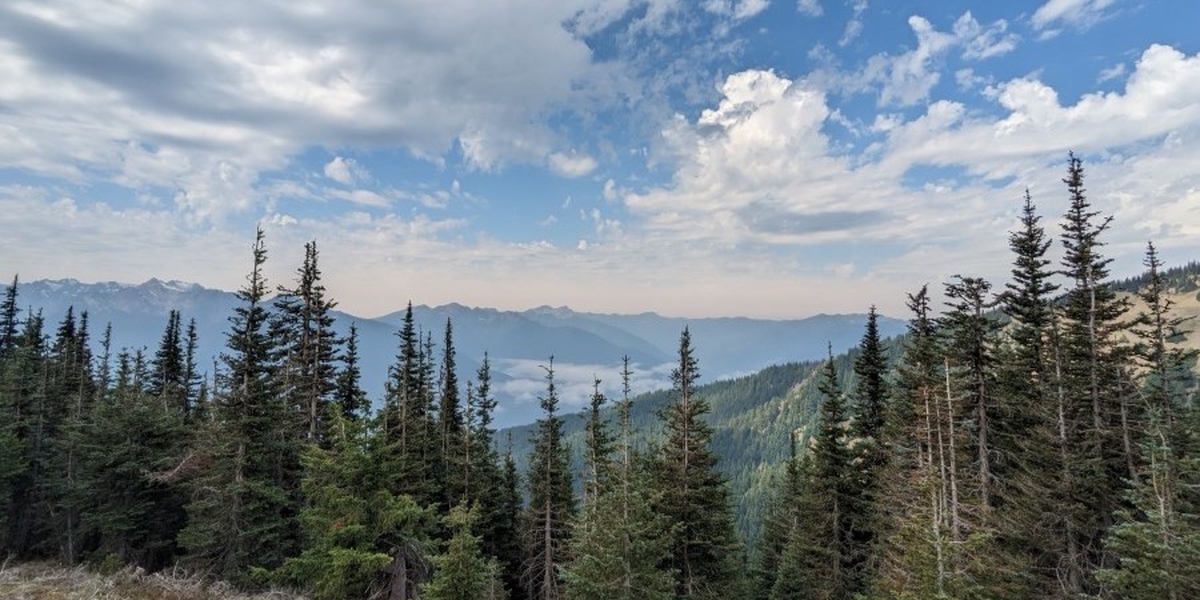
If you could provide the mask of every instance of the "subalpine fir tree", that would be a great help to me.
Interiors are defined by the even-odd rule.
[[[563,439],[563,423],[557,412],[559,398],[554,378],[553,357],[551,357],[546,373],[547,389],[540,402],[544,415],[538,422],[533,438],[533,449],[530,456],[528,480],[529,502],[525,511],[525,559],[522,576],[529,600],[558,600],[564,597],[560,570],[567,560],[567,543],[571,536],[571,525],[575,510],[568,447]]]
[[[18,472],[9,479],[9,494],[6,509],[8,529],[5,533],[5,549],[10,554],[27,555],[44,532],[41,516],[34,506],[39,490],[44,483],[47,464],[49,433],[45,416],[47,406],[46,345],[43,332],[44,320],[40,311],[27,313],[15,348],[6,355],[3,364],[2,406],[6,411],[5,417],[14,428],[19,444]]]
[[[309,442],[320,442],[326,431],[325,414],[337,388],[337,356],[342,342],[333,330],[334,318],[332,312],[337,303],[327,297],[318,262],[319,253],[315,242],[307,242],[305,246],[305,259],[297,271],[293,287],[280,286],[274,302],[275,312],[272,321],[272,331],[279,342],[279,357],[276,376],[286,401],[298,417],[300,433]]]
[[[359,365],[358,344],[358,333],[356,324],[351,323],[341,358],[342,366],[337,375],[333,400],[338,406],[344,418],[355,421],[360,421],[365,419],[370,409],[370,400],[366,393],[361,387],[361,369]]]
[[[452,323],[448,317],[444,331],[436,423],[437,429],[438,450],[434,461],[440,492],[440,503],[447,509],[457,505],[466,495],[468,465],[464,443],[467,434],[457,375],[456,352],[453,341]]]
[[[478,508],[467,509],[465,504],[458,504],[442,519],[451,534],[443,553],[433,557],[434,574],[430,582],[423,587],[423,599],[428,600],[502,600],[508,597],[499,575],[499,566],[495,559],[485,556],[481,550],[480,538],[473,533],[473,528],[478,519]]]
[[[1129,401],[1130,388],[1118,335],[1124,327],[1122,320],[1128,306],[1107,281],[1110,259],[1103,258],[1101,237],[1111,224],[1111,217],[1101,219],[1086,197],[1083,181],[1084,173],[1081,161],[1072,154],[1069,159],[1067,185],[1070,203],[1062,224],[1063,274],[1071,281],[1063,302],[1058,367],[1061,371],[1062,424],[1066,469],[1063,479],[1069,486],[1060,502],[1066,553],[1058,562],[1062,588],[1066,594],[1090,593],[1096,589],[1093,577],[1095,569],[1113,562],[1104,550],[1103,539],[1126,489],[1126,482],[1137,476],[1133,471],[1135,449],[1132,440],[1133,406]]]
[[[406,310],[399,333],[399,351],[395,363],[390,367],[385,389],[384,404],[378,416],[380,433],[378,454],[380,460],[388,465],[386,470],[392,478],[388,488],[395,493],[410,494],[419,504],[428,505],[438,500],[431,462],[439,440],[433,427],[428,380],[430,375],[420,335],[415,326],[411,301]]]
[[[851,504],[845,507],[849,514],[853,530],[851,540],[849,574],[852,582],[850,588],[856,591],[866,589],[878,568],[878,541],[881,526],[881,478],[888,464],[889,452],[884,443],[885,416],[888,406],[888,386],[885,380],[888,368],[878,331],[876,308],[872,306],[869,311],[864,333],[858,347],[859,352],[854,362],[855,384],[853,395],[855,399],[851,432],[854,441],[857,466],[855,473],[856,496]]]
[[[1139,316],[1134,332],[1138,340],[1137,354],[1144,368],[1142,386],[1147,412],[1145,431],[1141,438],[1141,474],[1129,492],[1129,506],[1119,511],[1119,519],[1106,541],[1116,560],[1113,566],[1097,572],[1106,597],[1138,599],[1160,598],[1174,600],[1200,596],[1200,506],[1196,502],[1200,485],[1200,460],[1197,456],[1196,432],[1186,418],[1188,410],[1184,401],[1186,392],[1182,383],[1190,365],[1194,364],[1196,352],[1178,346],[1185,336],[1182,329],[1185,319],[1171,315],[1171,301],[1155,247],[1149,244],[1144,263],[1148,270],[1147,281],[1139,295],[1146,308]]]
[[[661,567],[669,556],[670,525],[650,508],[652,492],[646,471],[634,465],[631,455],[631,431],[629,414],[633,403],[629,397],[629,364],[626,356],[623,371],[625,394],[619,406],[621,429],[619,443],[622,455],[614,461],[615,442],[607,424],[602,418],[600,409],[605,401],[597,379],[594,384],[588,427],[588,481],[584,484],[591,489],[572,536],[570,547],[571,560],[563,571],[567,599],[572,600],[666,600],[673,597],[675,586],[673,574]]]
[[[267,335],[268,313],[266,304],[267,286],[262,270],[267,257],[263,229],[259,229],[252,249],[253,265],[246,285],[236,294],[243,304],[235,308],[223,361],[222,384],[214,399],[213,418],[198,433],[193,445],[196,452],[206,455],[207,468],[192,480],[193,493],[187,508],[189,520],[179,539],[189,562],[220,577],[243,584],[251,582],[260,570],[277,567],[296,549],[296,498],[286,486],[301,447],[290,413],[279,396],[273,377],[273,340]]]
[[[46,519],[49,534],[42,539],[43,550],[56,549],[60,559],[73,565],[84,557],[87,533],[82,522],[87,497],[86,474],[83,451],[91,418],[95,389],[92,372],[87,313],[82,312],[77,324],[69,308],[67,314],[59,327],[49,356],[46,413],[49,446],[47,475],[40,493],[39,510]]]
[[[186,522],[185,504],[187,499],[179,467],[184,456],[188,439],[184,408],[179,402],[178,389],[166,392],[173,397],[158,396],[136,383],[134,360],[126,351],[118,357],[119,365],[116,387],[96,403],[87,436],[85,459],[88,466],[87,508],[82,521],[93,538],[93,556],[155,570],[169,566],[176,557],[176,538]],[[150,386],[162,385],[161,371],[152,370]],[[177,314],[168,319],[168,331],[177,320]]]
[[[326,446],[310,445],[304,451],[303,492],[308,501],[300,516],[305,542],[302,554],[289,560],[274,574],[275,580],[306,589],[319,599],[378,598],[389,600],[409,600],[417,598],[420,586],[429,580],[431,566],[426,558],[432,552],[431,537],[436,524],[433,509],[421,507],[410,496],[394,494],[387,489],[386,465],[380,463],[369,449],[370,442],[362,422],[343,418],[335,405],[330,412],[329,442]]]
[[[847,416],[835,366],[831,355],[822,370],[819,388],[823,399],[817,429],[810,452],[808,466],[803,478],[803,490],[796,504],[797,516],[779,564],[779,571],[770,596],[771,600],[793,600],[803,598],[833,599],[850,598],[858,591],[852,588],[856,583],[852,569],[855,565],[852,511],[847,509],[858,501],[858,487],[853,473],[852,456],[847,441]]]
[[[1018,229],[1009,233],[1009,246],[1013,259],[1011,279],[997,298],[999,309],[1012,320],[1004,330],[996,353],[997,395],[1001,399],[993,418],[991,431],[995,446],[993,471],[1002,488],[997,498],[995,519],[1001,543],[1011,555],[1023,557],[1025,566],[1015,569],[1025,574],[1027,588],[1013,593],[1018,596],[1033,596],[1056,585],[1058,557],[1063,554],[1048,547],[1047,540],[1063,540],[1043,516],[1056,513],[1056,487],[1063,483],[1057,409],[1058,403],[1056,366],[1050,342],[1057,318],[1052,304],[1054,292],[1060,287],[1051,280],[1056,275],[1046,254],[1051,245],[1030,194],[1026,191]]]
[[[670,559],[664,566],[676,574],[676,595],[682,598],[707,598],[724,597],[737,580],[739,546],[733,533],[733,519],[725,478],[716,470],[717,458],[711,449],[712,429],[703,418],[710,410],[707,400],[697,395],[695,388],[699,373],[689,330],[685,328],[680,337],[678,365],[672,371],[674,401],[664,409],[661,415],[666,429],[666,438],[660,450],[654,469],[663,493],[655,499],[655,510],[675,525],[672,534]]]

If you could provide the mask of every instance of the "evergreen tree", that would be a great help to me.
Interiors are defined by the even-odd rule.
[[[1064,574],[1061,584],[1066,594],[1094,591],[1093,570],[1111,562],[1102,541],[1133,472],[1134,454],[1130,424],[1134,419],[1127,396],[1127,376],[1122,365],[1124,352],[1117,340],[1126,306],[1106,281],[1111,260],[1103,257],[1101,236],[1111,224],[1111,216],[1097,221],[1099,214],[1085,197],[1082,162],[1072,154],[1069,160],[1067,184],[1070,202],[1062,227],[1063,273],[1072,283],[1063,300],[1062,336],[1059,345],[1063,412],[1062,426],[1068,488],[1059,505],[1065,521],[1066,555],[1057,561]]]
[[[856,559],[853,550],[853,512],[847,509],[856,502],[858,489],[852,471],[852,456],[847,444],[846,413],[837,373],[831,354],[822,371],[819,389],[823,400],[802,492],[796,504],[797,516],[780,560],[779,571],[770,597],[774,600],[787,600],[810,597],[825,599],[849,598],[858,591],[852,570]]]
[[[711,448],[712,430],[703,418],[709,411],[708,402],[695,394],[695,383],[699,376],[698,365],[691,343],[690,332],[686,327],[680,337],[678,366],[672,371],[674,401],[662,413],[667,435],[655,466],[662,493],[656,500],[655,510],[676,525],[672,534],[670,558],[665,567],[676,573],[676,595],[683,598],[716,598],[727,594],[737,578],[738,546],[733,531],[733,516],[729,502],[726,480],[715,470],[717,459]]]
[[[191,465],[185,458],[186,434],[183,407],[145,389],[133,379],[134,365],[129,353],[121,353],[117,388],[96,404],[84,451],[89,473],[87,484],[87,510],[82,519],[83,525],[96,536],[94,556],[117,560],[119,564],[136,564],[151,571],[169,566],[176,557],[176,538],[185,523],[185,493],[179,481]],[[152,375],[150,385],[161,385],[162,378]],[[177,314],[168,319],[177,323]]]
[[[1106,542],[1117,561],[1097,574],[1109,598],[1160,598],[1173,600],[1200,596],[1200,507],[1196,502],[1200,485],[1200,461],[1197,457],[1196,431],[1182,417],[1185,410],[1183,380],[1197,353],[1172,345],[1185,337],[1181,329],[1185,319],[1170,316],[1171,302],[1155,247],[1149,243],[1144,264],[1148,270],[1147,280],[1139,295],[1146,308],[1139,316],[1134,332],[1139,340],[1138,356],[1145,368],[1142,385],[1148,416],[1145,433],[1141,440],[1143,463],[1141,476],[1134,482],[1128,498],[1130,506],[1119,511],[1120,522],[1114,526]]]
[[[577,522],[569,545],[571,561],[563,570],[567,598],[573,600],[603,600],[666,599],[674,597],[675,577],[660,566],[669,558],[670,525],[651,509],[652,488],[645,469],[636,469],[629,458],[631,431],[629,418],[632,402],[628,395],[629,373],[628,357],[624,357],[623,374],[625,393],[619,407],[621,418],[620,443],[623,459],[613,462],[614,440],[601,416],[601,408],[605,399],[599,388],[599,379],[594,381],[587,431],[587,502]]]
[[[567,543],[571,535],[571,522],[575,511],[570,468],[569,449],[563,439],[563,422],[557,414],[558,398],[554,377],[553,360],[552,356],[546,370],[547,392],[539,401],[545,416],[538,420],[530,457],[528,478],[529,500],[525,515],[525,529],[526,556],[522,576],[529,600],[558,600],[564,597],[559,571],[567,558]]]
[[[505,457],[496,493],[497,505],[496,514],[491,521],[490,526],[491,535],[484,538],[485,552],[499,560],[504,587],[515,595],[520,590],[525,589],[523,576],[524,554],[522,540],[522,515],[523,499],[520,491],[521,481],[516,464],[511,452],[511,438],[508,452]]]
[[[446,322],[442,352],[441,370],[439,378],[440,388],[437,416],[438,440],[438,450],[435,461],[441,492],[441,504],[447,508],[457,505],[466,495],[466,473],[469,467],[463,442],[467,433],[460,399],[452,325],[449,317]]]
[[[0,302],[0,358],[7,356],[10,352],[16,348],[18,342],[19,316],[20,309],[17,304],[18,290],[18,278],[15,274],[12,283],[5,288],[4,300]]]
[[[584,502],[585,508],[599,497],[611,474],[612,465],[613,439],[603,418],[602,409],[607,400],[600,390],[601,379],[594,378],[586,428],[585,461]]]
[[[252,575],[280,565],[295,550],[296,513],[295,498],[286,485],[294,471],[291,465],[298,461],[299,441],[284,403],[278,395],[271,360],[275,347],[267,334],[266,281],[262,271],[267,256],[261,227],[252,248],[253,266],[246,285],[236,294],[243,304],[235,308],[224,356],[223,385],[214,399],[213,418],[198,434],[194,449],[207,455],[208,468],[193,480],[193,494],[188,506],[188,524],[178,540],[187,551],[188,561],[223,578],[244,584],[253,581]]]
[[[432,580],[424,586],[423,591],[425,600],[499,600],[507,597],[499,576],[499,567],[495,559],[489,559],[482,553],[480,538],[471,531],[478,518],[478,508],[466,509],[465,504],[458,504],[442,519],[451,535],[444,552],[433,558],[434,572]]]
[[[315,242],[307,242],[305,246],[305,258],[297,272],[294,287],[280,286],[274,303],[275,311],[272,327],[275,337],[280,342],[277,380],[281,381],[286,402],[300,415],[302,436],[309,441],[319,442],[325,436],[325,414],[337,388],[337,371],[336,362],[341,342],[333,331],[334,319],[332,312],[338,303],[327,298],[318,263],[319,254]]]
[[[41,311],[27,313],[16,347],[3,361],[3,407],[18,440],[19,456],[7,470],[14,473],[9,480],[9,495],[6,510],[8,528],[5,535],[6,549],[9,553],[24,556],[30,554],[37,540],[44,536],[44,513],[34,507],[46,475],[49,446],[50,422],[47,418],[47,344],[43,333],[44,321]]]
[[[856,400],[851,430],[855,443],[856,464],[855,479],[856,497],[845,507],[852,530],[851,537],[849,575],[852,581],[849,588],[856,591],[865,590],[877,568],[880,506],[881,477],[888,464],[889,454],[884,442],[884,430],[888,399],[887,384],[885,380],[888,367],[879,336],[876,309],[871,306],[854,365],[855,381],[854,396]]]
[[[387,489],[386,467],[376,460],[361,422],[343,418],[336,407],[329,412],[331,427],[328,447],[309,445],[304,452],[304,495],[309,500],[301,515],[305,542],[302,554],[289,560],[274,574],[277,580],[299,586],[311,591],[318,599],[379,598],[390,600],[410,600],[418,597],[419,586],[428,581],[430,568],[427,558],[431,534],[435,527],[433,510],[419,506],[410,496],[394,494]]]
[[[358,334],[356,325],[352,322],[341,359],[343,365],[336,378],[336,388],[334,392],[334,402],[338,405],[342,415],[348,419],[357,421],[365,418],[370,409],[370,400],[360,384],[361,376],[361,369],[359,365],[358,346]]]
[[[399,351],[396,362],[389,369],[389,376],[385,386],[384,405],[378,416],[383,440],[380,459],[386,463],[393,478],[389,488],[395,493],[410,494],[419,504],[427,505],[437,500],[431,464],[432,452],[440,440],[434,436],[429,399],[428,371],[420,337],[415,327],[411,301],[407,307],[399,333]]]

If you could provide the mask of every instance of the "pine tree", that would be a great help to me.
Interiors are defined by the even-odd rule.
[[[528,483],[530,500],[526,509],[525,554],[522,577],[529,600],[558,600],[564,597],[559,571],[567,558],[567,544],[571,534],[571,522],[575,511],[570,468],[569,450],[563,439],[563,422],[557,414],[558,398],[554,377],[553,360],[552,356],[546,370],[547,391],[540,401],[545,416],[538,420],[529,465]]]
[[[490,526],[492,537],[485,537],[485,549],[492,548],[489,554],[500,561],[501,577],[505,588],[514,594],[525,589],[523,572],[524,560],[524,550],[522,542],[522,515],[523,499],[520,492],[521,481],[516,464],[511,452],[511,438],[508,443],[510,450],[505,456],[499,484],[496,490],[497,506],[496,516]]]
[[[695,384],[699,376],[698,365],[691,343],[690,332],[686,327],[680,337],[678,366],[672,371],[674,401],[661,413],[667,436],[654,466],[663,493],[656,499],[655,510],[676,525],[672,535],[670,559],[666,567],[676,573],[676,595],[685,598],[715,598],[728,593],[736,578],[738,547],[733,531],[733,516],[729,502],[726,480],[715,470],[717,458],[711,449],[712,429],[703,419],[709,411],[708,402],[695,394]]]

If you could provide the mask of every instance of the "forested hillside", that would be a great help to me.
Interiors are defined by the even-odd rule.
[[[586,413],[565,416],[554,357],[545,358],[537,424],[497,435],[494,425],[496,398],[490,360],[461,368],[451,319],[436,337],[416,326],[411,309],[404,312],[381,408],[374,409],[362,387],[357,330],[337,334],[313,241],[293,279],[271,288],[262,273],[269,253],[261,229],[251,248],[248,277],[230,317],[220,366],[211,381],[199,376],[196,323],[173,310],[153,352],[113,347],[111,331],[70,310],[56,324],[21,308],[19,281],[7,286],[0,307],[0,544],[16,563],[42,560],[156,571],[176,566],[250,590],[287,586],[321,598],[456,599],[760,598],[1200,598],[1200,428],[1193,319],[1200,310],[1197,265],[1166,270],[1153,244],[1147,246],[1144,275],[1121,284],[1110,280],[1103,240],[1112,220],[1092,210],[1084,192],[1082,164],[1072,155],[1065,180],[1071,206],[1052,232],[1027,195],[1020,227],[1010,233],[1011,280],[995,283],[967,275],[910,293],[908,334],[887,340],[872,309],[855,350],[823,361],[780,365],[751,376],[703,385],[702,341],[684,326],[673,354],[669,390],[633,397],[628,359],[612,396],[595,380]]]

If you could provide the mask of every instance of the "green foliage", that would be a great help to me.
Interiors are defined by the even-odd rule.
[[[433,557],[434,576],[422,589],[425,600],[499,600],[507,597],[499,577],[499,567],[495,560],[485,557],[481,550],[480,538],[471,532],[479,516],[478,506],[468,509],[460,502],[442,519],[451,535],[443,553]]]
[[[377,591],[397,588],[415,591],[429,569],[424,558],[435,521],[433,511],[419,506],[408,496],[397,496],[382,488],[378,465],[369,451],[364,430],[359,422],[343,418],[336,409],[330,412],[330,448],[311,445],[304,452],[305,476],[301,484],[309,504],[300,514],[306,549],[297,557],[288,559],[275,575],[277,580],[309,589],[317,598],[364,598]],[[396,563],[404,563],[405,569],[395,569]]]
[[[676,573],[676,595],[683,598],[721,598],[736,581],[740,547],[733,532],[733,513],[729,503],[727,482],[716,468],[718,458],[711,450],[712,430],[705,420],[710,408],[706,400],[694,392],[700,372],[692,349],[689,330],[685,328],[680,338],[678,366],[672,372],[674,401],[661,414],[667,434],[654,464],[656,480],[662,491],[654,500],[654,509],[673,524],[668,568]]]
[[[559,571],[567,557],[567,543],[571,536],[571,526],[575,512],[568,446],[564,444],[562,420],[557,414],[558,397],[554,379],[553,356],[546,369],[547,391],[540,401],[545,416],[538,421],[530,463],[528,478],[529,500],[524,519],[525,560],[522,571],[523,583],[531,600],[556,600],[564,596]]]

